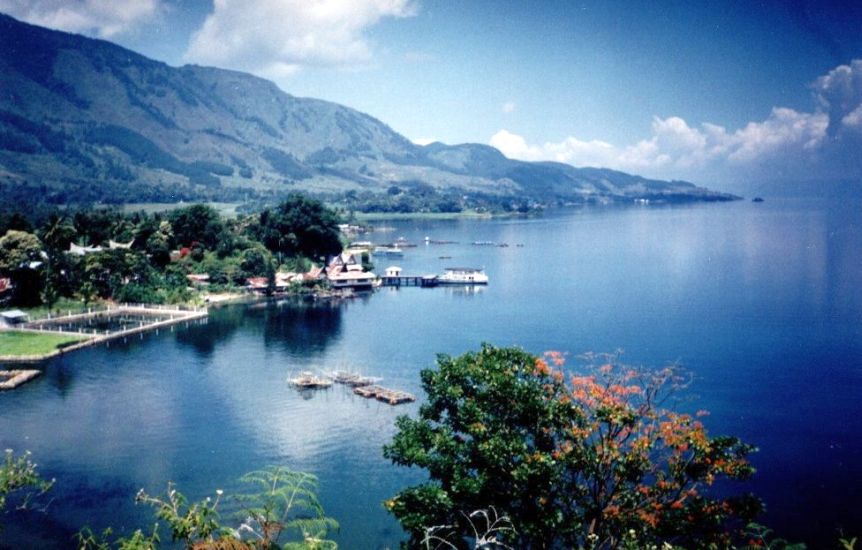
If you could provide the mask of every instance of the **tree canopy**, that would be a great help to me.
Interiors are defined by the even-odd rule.
[[[167,213],[124,212],[104,209],[46,213],[38,224],[36,234],[14,229],[0,235],[0,276],[12,278],[14,283],[13,303],[28,306],[44,301],[50,306],[62,298],[83,298],[85,302],[97,297],[125,301],[158,303],[189,300],[192,295],[187,274],[208,274],[210,288],[244,286],[250,277],[266,277],[274,286],[276,269],[291,269],[342,251],[337,214],[318,201],[294,194],[277,207],[237,219],[223,219],[214,208],[202,204],[186,206]],[[2,217],[0,227],[32,227],[27,217],[20,214]],[[95,247],[82,255],[68,252],[71,243]]]
[[[338,216],[318,201],[296,194],[290,196],[275,209],[267,209],[260,214],[256,231],[259,239],[271,252],[293,255],[299,254],[314,259],[339,253],[342,248],[338,226]]]
[[[384,448],[384,455],[396,464],[424,468],[430,480],[400,492],[386,505],[411,535],[411,545],[419,545],[429,526],[450,525],[463,537],[473,534],[466,514],[491,507],[511,518],[515,534],[509,542],[518,548],[619,547],[622,535],[634,529],[639,539],[648,542],[672,541],[692,548],[729,545],[735,531],[745,526],[760,509],[760,502],[747,494],[739,497],[710,497],[707,490],[717,479],[742,480],[754,473],[746,458],[753,448],[732,437],[710,437],[698,418],[662,409],[661,401],[678,379],[674,368],[647,373],[621,365],[614,356],[589,356],[602,364],[591,364],[576,372],[563,371],[564,357],[556,352],[542,359],[516,348],[497,348],[485,344],[480,351],[456,357],[439,356],[437,369],[422,370],[421,377],[427,399],[417,418],[399,417],[393,441]]]

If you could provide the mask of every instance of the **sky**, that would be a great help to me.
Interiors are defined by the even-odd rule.
[[[0,0],[0,11],[35,24],[106,39],[177,67],[189,63],[246,71],[273,80],[289,94],[331,100],[373,115],[415,142],[481,143],[495,146],[512,159],[561,161],[577,166],[600,166],[663,179],[683,179],[728,190],[755,181],[789,182],[815,180],[862,183],[862,1],[835,2],[802,0],[639,2],[609,1],[407,0]]]

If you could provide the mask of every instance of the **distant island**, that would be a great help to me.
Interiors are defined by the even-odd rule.
[[[29,25],[0,13],[0,61],[4,78],[0,107],[0,194],[6,204],[32,203],[65,204],[176,203],[182,201],[219,201],[263,206],[274,203],[291,192],[301,191],[346,209],[363,212],[433,212],[490,211],[519,212],[554,204],[713,201],[735,200],[739,197],[706,189],[683,181],[659,181],[601,168],[577,168],[561,163],[512,161],[490,146],[475,144],[418,146],[371,116],[334,103],[289,95],[267,80],[240,72],[190,65],[174,68],[108,42]]]

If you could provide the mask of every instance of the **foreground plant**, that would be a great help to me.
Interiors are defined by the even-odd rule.
[[[270,550],[280,548],[295,550],[337,550],[337,544],[325,538],[330,531],[338,528],[337,521],[326,517],[317,497],[317,480],[315,476],[278,467],[271,467],[244,475],[240,480],[257,486],[259,491],[235,496],[235,500],[241,504],[243,521],[236,530],[221,524],[218,509],[224,493],[217,489],[215,497],[192,503],[169,482],[165,496],[151,496],[142,489],[136,495],[136,502],[153,506],[157,517],[169,526],[172,541],[192,550]],[[86,527],[76,535],[79,550],[155,550],[161,546],[157,523],[149,535],[138,529],[131,537],[112,540],[112,529],[107,529],[98,535]],[[286,539],[293,535],[299,535],[294,540],[280,541],[283,535]]]
[[[22,499],[17,508],[26,508],[34,495],[44,494],[53,486],[54,480],[45,480],[37,473],[37,465],[31,460],[29,451],[17,457],[12,449],[5,449],[5,455],[0,470],[0,512],[5,510],[9,496],[15,494],[20,495]]]
[[[704,491],[719,480],[745,480],[754,472],[746,457],[754,448],[732,437],[709,437],[699,418],[663,409],[662,404],[681,380],[675,368],[647,372],[623,366],[615,355],[589,355],[577,376],[564,374],[565,357],[555,352],[540,358],[515,348],[496,348],[485,344],[480,351],[456,357],[439,356],[437,370],[424,370],[421,375],[427,398],[417,418],[399,417],[393,441],[383,449],[385,456],[397,464],[425,468],[431,480],[403,491],[385,503],[411,536],[411,545],[419,545],[428,525],[451,525],[464,539],[471,536],[470,524],[456,511],[494,508],[506,511],[516,531],[506,533],[506,542],[517,548],[621,548],[625,534],[634,529],[640,543],[661,545],[665,540],[688,547],[728,547],[762,507],[753,495],[723,498],[709,496]]]
[[[326,517],[317,495],[317,478],[311,474],[291,471],[280,467],[271,467],[249,473],[241,477],[241,481],[255,485],[259,491],[235,496],[243,506],[246,519],[237,531],[241,534],[248,533],[253,536],[256,546],[263,548],[276,548],[283,534],[294,533],[300,535],[300,541],[286,543],[283,548],[290,548],[316,550],[333,550],[337,547],[336,543],[325,538],[330,531],[338,529],[338,524],[334,519]]]

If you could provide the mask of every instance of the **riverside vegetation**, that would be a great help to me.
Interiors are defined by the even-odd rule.
[[[33,220],[17,212],[0,217],[0,277],[10,278],[13,287],[10,304],[23,306],[54,305],[70,299],[87,304],[100,298],[121,302],[178,303],[199,300],[197,293],[189,287],[188,274],[208,274],[210,290],[228,290],[242,287],[248,277],[268,277],[271,281],[277,270],[301,271],[342,250],[337,214],[316,201],[299,195],[292,195],[278,206],[253,215],[232,219],[222,218],[212,206],[192,205],[164,213],[124,213],[114,210],[55,211]],[[72,243],[82,246],[103,247],[98,251],[76,256],[67,252]],[[110,241],[130,246],[109,248]]]
[[[753,522],[763,505],[753,494],[733,494],[732,484],[755,474],[747,458],[755,449],[734,437],[709,435],[701,420],[705,412],[689,415],[668,409],[669,398],[686,383],[681,371],[674,366],[654,371],[625,366],[616,354],[586,354],[584,366],[569,367],[563,354],[551,351],[540,358],[516,348],[484,347],[456,358],[440,355],[437,368],[420,373],[427,398],[415,419],[404,415],[397,420],[398,431],[383,453],[396,464],[427,470],[428,482],[406,488],[384,503],[409,535],[406,548],[451,549],[749,549],[799,550],[806,547],[773,537],[770,530]],[[172,540],[190,548],[280,548],[335,549],[337,544],[328,538],[338,523],[325,515],[316,495],[316,477],[282,468],[266,468],[240,479],[258,490],[233,497],[240,510],[237,528],[222,523],[218,507],[227,497],[218,489],[215,497],[191,503],[170,483],[164,497],[139,491],[136,502],[154,507],[159,522],[166,524]],[[47,491],[51,484],[40,479],[28,455],[16,458],[9,450],[0,475],[0,508],[14,492],[26,503],[32,494]],[[162,544],[158,521],[149,531],[138,530],[127,536],[114,538],[110,528],[98,534],[83,528],[76,537],[79,549],[156,549]],[[854,550],[857,539],[841,537],[833,547]]]

